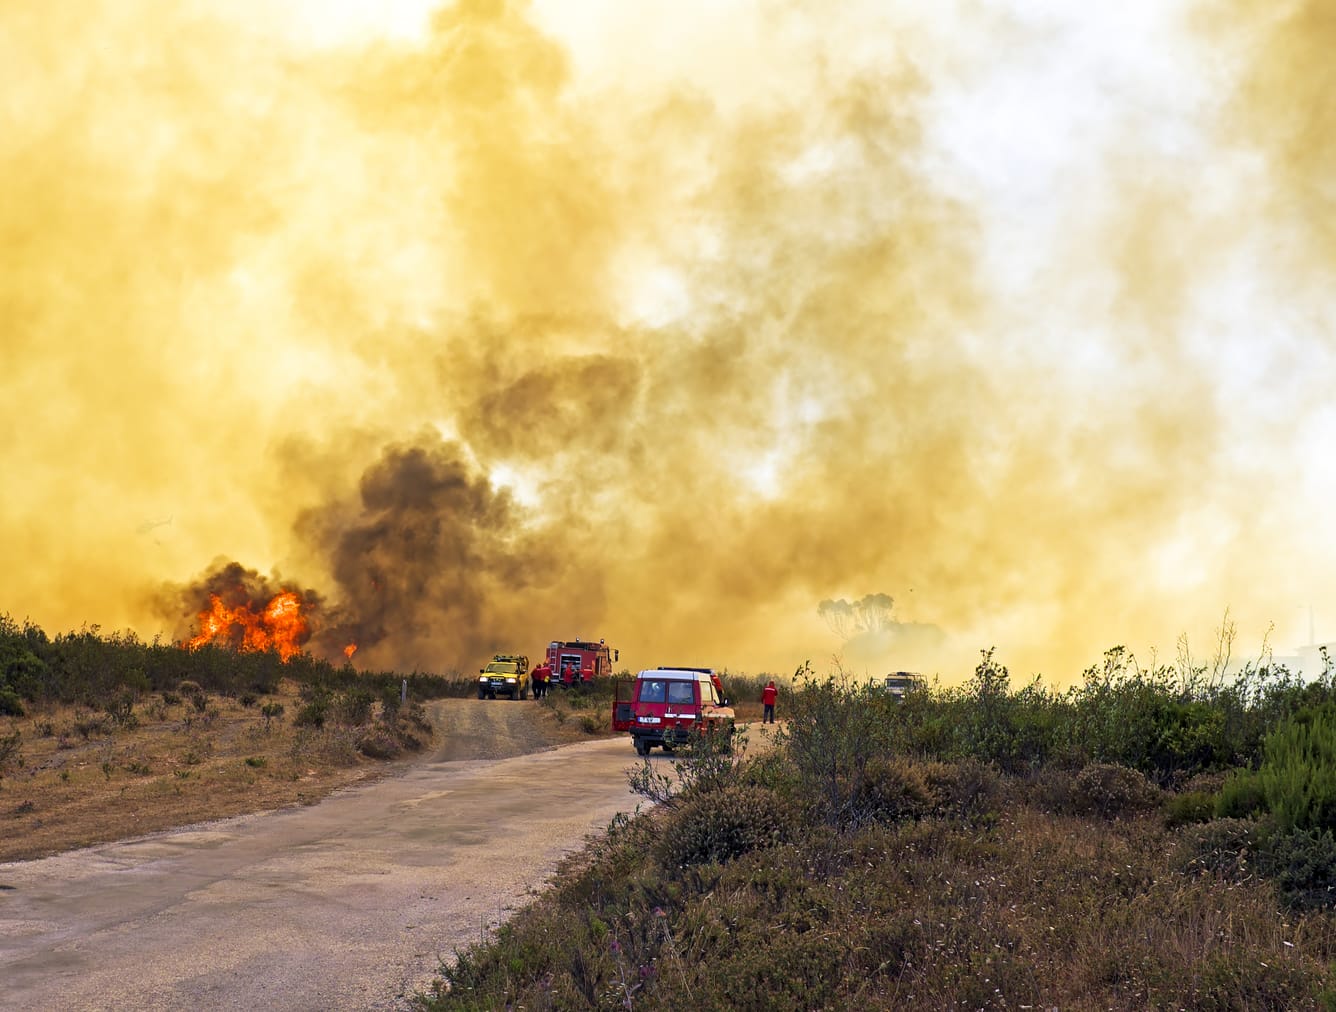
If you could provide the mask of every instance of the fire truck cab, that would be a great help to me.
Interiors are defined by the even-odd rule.
[[[637,753],[645,757],[656,744],[668,751],[687,742],[692,733],[733,733],[735,714],[724,695],[722,684],[717,674],[710,668],[661,667],[640,671],[633,683],[619,682],[614,705],[613,730],[630,732]]]
[[[609,649],[603,639],[596,642],[578,640],[571,641],[552,641],[547,648],[545,659],[552,672],[550,684],[566,688],[582,686],[603,678],[610,678],[613,674],[613,663],[619,659],[619,651]]]

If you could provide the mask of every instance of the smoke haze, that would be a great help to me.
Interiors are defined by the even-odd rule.
[[[1164,653],[1183,631],[1204,643],[1227,606],[1247,640],[1297,640],[1306,604],[1329,616],[1336,532],[1321,521],[1336,485],[1318,466],[1336,421],[1325,392],[1331,365],[1333,23],[1317,3],[1146,4],[1104,14],[1017,4],[881,4],[585,5],[459,0],[392,34],[338,22],[340,5],[300,7],[316,25],[258,4],[20,3],[0,11],[5,130],[0,133],[0,348],[1,610],[58,631],[88,623],[186,637],[196,604],[230,571],[255,592],[298,587],[321,607],[309,648],[371,667],[471,670],[491,650],[537,652],[549,639],[606,638],[631,668],[672,662],[780,672],[839,653],[860,673],[918,667],[956,681],[989,645],[1013,671],[1068,682],[1113,644]],[[875,628],[833,629],[826,605],[891,596],[895,617]]]

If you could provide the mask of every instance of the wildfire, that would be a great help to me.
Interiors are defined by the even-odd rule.
[[[216,594],[210,596],[210,607],[199,614],[200,633],[186,642],[187,648],[193,649],[209,643],[234,646],[237,650],[260,652],[272,650],[278,652],[284,662],[299,651],[309,635],[309,624],[302,612],[302,601],[295,592],[285,591],[276,595],[259,611],[254,611],[248,602],[231,608]]]
[[[358,647],[356,643],[350,643],[342,649],[347,658],[351,659],[355,652],[357,651]]]

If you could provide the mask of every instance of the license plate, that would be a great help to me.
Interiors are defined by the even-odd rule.
[[[660,718],[656,716],[641,716],[637,718],[639,723],[652,724],[656,724],[660,723]]]

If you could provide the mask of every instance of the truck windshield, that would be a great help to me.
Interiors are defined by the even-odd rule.
[[[691,704],[695,702],[693,689],[694,683],[685,681],[674,681],[668,683],[668,703],[673,704]]]
[[[639,701],[645,703],[664,703],[666,696],[666,682],[659,680],[642,680],[640,687]]]

